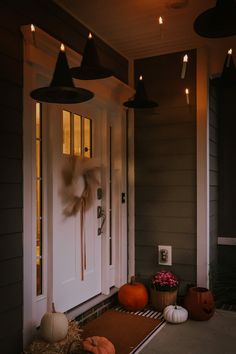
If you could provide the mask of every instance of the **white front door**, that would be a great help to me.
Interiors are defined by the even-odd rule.
[[[98,214],[98,206],[102,204],[97,191],[101,184],[101,140],[98,134],[99,128],[99,111],[90,112],[87,105],[64,106],[60,105],[49,107],[50,140],[49,149],[49,178],[48,193],[50,193],[48,214],[49,220],[49,251],[52,258],[51,263],[50,277],[51,289],[51,300],[55,303],[57,310],[64,312],[101,293],[101,236],[98,231],[101,224],[101,219]],[[83,201],[88,202],[86,198],[80,198],[85,188],[87,182],[93,198],[89,201],[91,205],[88,210],[83,211]],[[84,179],[86,169],[89,169],[89,178]],[[75,180],[74,189],[71,184],[71,175]],[[70,161],[75,158],[75,165]],[[83,162],[80,161],[84,155]]]

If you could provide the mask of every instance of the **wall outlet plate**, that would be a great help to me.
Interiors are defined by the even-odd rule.
[[[158,264],[163,265],[167,265],[171,266],[172,264],[172,246],[162,245],[158,245]]]

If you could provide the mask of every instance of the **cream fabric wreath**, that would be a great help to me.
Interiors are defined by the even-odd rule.
[[[99,169],[91,159],[83,159],[76,157],[68,157],[62,169],[62,187],[60,192],[62,199],[62,201],[65,206],[63,210],[64,215],[68,217],[77,214],[83,208],[83,212],[89,209],[93,202],[94,189],[99,185],[99,181],[98,174]]]

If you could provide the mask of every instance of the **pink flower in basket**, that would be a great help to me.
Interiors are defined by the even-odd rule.
[[[172,272],[163,270],[159,272],[158,272],[153,276],[151,286],[154,289],[162,291],[173,291],[177,289],[179,282],[177,278]]]

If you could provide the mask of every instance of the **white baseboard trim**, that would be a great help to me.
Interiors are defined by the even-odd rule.
[[[218,245],[223,245],[236,246],[236,236],[234,237],[218,237]]]

